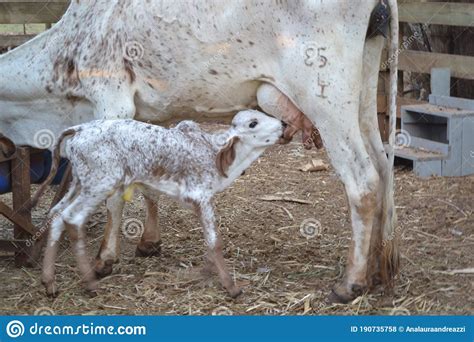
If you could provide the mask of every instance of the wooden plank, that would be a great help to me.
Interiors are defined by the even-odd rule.
[[[23,217],[19,215],[15,214],[15,213],[12,209],[2,202],[0,200],[0,214],[4,216],[9,220],[15,224],[20,226],[26,231],[33,235],[34,234],[35,234],[37,230],[35,226],[30,222]]]
[[[14,238],[21,240],[31,238],[30,234],[24,228],[30,224],[31,224],[31,212],[27,207],[30,201],[30,157],[29,148],[25,147],[19,147],[17,150],[17,158],[12,161],[12,172],[11,170],[12,178],[12,195],[13,209],[15,216],[21,216],[29,224],[25,225],[14,224]],[[15,253],[15,264],[18,266],[24,266],[28,263],[29,255],[23,251]]]
[[[446,2],[430,3],[405,3],[399,4],[399,22],[434,24],[456,26],[474,27],[474,4],[464,3],[450,3]]]
[[[474,57],[447,54],[424,52],[424,51],[402,50],[399,56],[399,70],[421,73],[425,73],[430,74],[432,68],[450,68],[452,76],[458,78],[474,80]]]
[[[25,43],[35,37],[35,35],[29,34],[25,35],[0,35],[0,48],[16,47],[21,45]]]
[[[64,1],[6,1],[0,1],[0,24],[21,24],[44,23],[55,23],[62,17],[68,6],[68,2]]]

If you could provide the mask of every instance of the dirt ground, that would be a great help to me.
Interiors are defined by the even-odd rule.
[[[396,201],[402,240],[402,265],[393,293],[380,292],[361,296],[348,305],[328,305],[324,300],[334,283],[342,277],[351,235],[347,204],[342,185],[336,177],[333,169],[314,173],[303,173],[297,169],[312,159],[328,160],[324,151],[306,151],[296,141],[288,145],[273,147],[226,191],[218,196],[217,205],[219,228],[224,240],[226,260],[236,281],[243,287],[244,293],[235,300],[229,299],[216,278],[204,278],[200,273],[205,249],[199,222],[192,212],[181,208],[174,202],[163,196],[159,203],[159,212],[163,233],[163,251],[160,257],[144,259],[134,257],[135,243],[122,235],[120,264],[115,265],[113,274],[101,280],[97,297],[91,298],[83,291],[74,259],[66,240],[57,263],[57,280],[61,293],[57,299],[48,299],[40,282],[40,269],[15,269],[12,256],[5,255],[0,258],[0,314],[153,314],[176,315],[231,314],[235,315],[364,314],[414,315],[421,314],[474,314],[474,275],[455,271],[474,267],[474,177],[417,179],[407,166],[396,167]],[[88,224],[89,256],[95,256],[102,237],[106,211],[103,207]],[[125,208],[124,219],[145,219],[142,199],[138,196]],[[297,203],[285,201],[269,202],[260,198],[277,194],[309,203]],[[320,225],[319,235],[308,237],[301,233],[302,225]],[[34,213],[35,223],[39,224],[44,217],[48,202],[46,198]],[[1,217],[0,234],[8,234],[11,226]],[[10,195],[2,195],[1,199],[10,202]]]

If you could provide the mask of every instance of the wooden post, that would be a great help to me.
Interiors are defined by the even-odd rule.
[[[29,148],[25,147],[18,147],[16,155],[18,157],[12,160],[11,166],[13,209],[15,216],[20,216],[29,223],[31,223],[31,212],[27,207],[30,200],[30,155]],[[31,235],[26,232],[20,225],[14,224],[14,238],[18,240],[25,240],[31,238]],[[25,250],[22,250],[15,253],[15,264],[18,266],[26,265],[28,260],[28,256]]]

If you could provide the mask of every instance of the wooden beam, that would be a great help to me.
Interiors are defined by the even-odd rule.
[[[65,12],[69,4],[68,1],[62,1],[58,0],[54,1],[10,1],[0,0],[0,24],[21,24],[44,23],[54,23],[58,21]]]
[[[19,215],[15,214],[15,213],[12,209],[2,202],[0,200],[0,214],[4,216],[9,220],[15,224],[20,226],[26,231],[33,235],[37,232],[37,228],[30,222],[23,217]]]
[[[25,35],[0,35],[0,48],[16,47],[21,45],[25,43],[35,37],[35,35],[29,34]]]
[[[0,240],[0,250],[3,252],[17,252],[23,250],[27,250],[27,242],[24,240]]]
[[[428,3],[413,2],[411,3],[403,3],[399,4],[399,20],[400,22],[444,25],[474,27],[474,4],[464,3],[450,3],[446,2]]]
[[[16,154],[17,158],[13,159],[11,163],[12,194],[13,210],[15,217],[20,216],[27,224],[14,224],[14,238],[19,240],[28,239],[31,237],[31,233],[24,229],[32,224],[31,217],[31,211],[28,207],[30,200],[30,185],[31,181],[30,176],[30,152],[28,147],[19,147]],[[15,264],[18,266],[24,266],[28,264],[29,256],[23,251],[15,253]]]
[[[399,56],[399,70],[413,72],[430,74],[432,68],[450,68],[452,76],[457,78],[474,80],[474,57],[447,54],[424,52],[424,51],[402,50]]]

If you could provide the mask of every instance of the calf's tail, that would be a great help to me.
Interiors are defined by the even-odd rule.
[[[72,137],[78,131],[74,128],[70,128],[62,132],[55,145],[52,154],[52,164],[50,172],[46,179],[41,185],[31,200],[29,205],[30,209],[34,208],[37,205],[40,198],[46,190],[46,188],[50,185],[57,173],[60,162],[61,157],[60,152],[62,143],[65,138]]]

